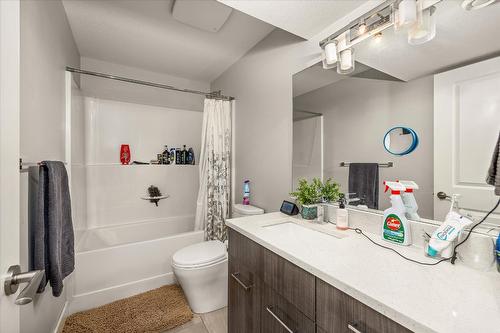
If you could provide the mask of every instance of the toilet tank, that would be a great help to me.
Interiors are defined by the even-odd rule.
[[[233,207],[233,212],[232,217],[234,218],[247,216],[264,214],[264,210],[258,207],[250,205],[235,204]]]

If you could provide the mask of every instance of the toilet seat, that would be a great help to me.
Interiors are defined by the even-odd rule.
[[[209,266],[227,260],[227,254],[226,247],[221,241],[216,240],[194,244],[186,247],[178,251],[173,255],[172,262],[175,267],[182,268],[199,268]]]

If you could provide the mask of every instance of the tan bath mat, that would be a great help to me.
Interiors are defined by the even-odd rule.
[[[188,305],[181,288],[176,285],[169,285],[134,296],[116,301],[112,303],[93,309],[73,314],[67,318],[63,329],[63,333],[133,333],[146,332],[150,333],[163,332],[186,323],[192,319],[193,315]]]

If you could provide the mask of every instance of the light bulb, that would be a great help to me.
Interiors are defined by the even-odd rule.
[[[367,27],[365,22],[363,21],[362,20],[358,27],[358,33],[359,35],[363,35],[367,30]]]

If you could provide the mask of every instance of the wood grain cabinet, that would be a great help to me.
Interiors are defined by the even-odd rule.
[[[316,283],[316,323],[319,328],[318,333],[408,333],[412,332],[360,302],[323,281],[317,278]]]
[[[290,262],[230,228],[229,233],[229,282],[228,319],[229,333],[393,333],[405,333],[412,332]]]

